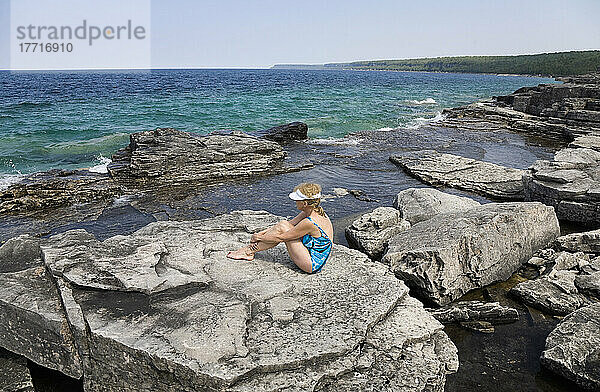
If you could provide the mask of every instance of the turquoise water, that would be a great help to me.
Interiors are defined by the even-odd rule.
[[[384,128],[415,127],[436,116],[444,108],[469,103],[478,99],[509,93],[522,86],[553,82],[552,79],[512,76],[392,72],[266,70],[157,70],[150,72],[43,72],[21,73],[0,72],[0,185],[13,181],[19,175],[52,168],[73,168],[97,166],[99,171],[114,151],[127,145],[129,133],[163,127],[171,127],[202,134],[215,130],[234,129],[251,132],[293,121],[305,121],[309,126],[309,137],[313,139],[339,138],[351,132]]]

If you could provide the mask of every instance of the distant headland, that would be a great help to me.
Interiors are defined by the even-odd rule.
[[[308,64],[276,64],[271,69],[310,69],[333,70],[376,70],[399,71],[449,72],[458,73],[485,73],[554,76],[576,75],[600,71],[600,50],[590,50],[588,51],[574,51],[525,55],[497,56],[464,56],[409,59],[357,61],[346,63]]]

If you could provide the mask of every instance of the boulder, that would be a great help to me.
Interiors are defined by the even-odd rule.
[[[366,254],[372,258],[380,258],[384,251],[390,238],[400,232],[410,228],[410,223],[406,220],[402,219],[399,211],[392,207],[379,207],[371,212],[363,215],[352,223],[345,231],[345,235],[350,245]]]
[[[502,324],[515,322],[520,318],[516,309],[503,306],[496,302],[466,301],[461,301],[436,309],[429,309],[431,314],[439,321],[443,323],[464,322],[487,322],[492,324]]]
[[[560,235],[558,221],[553,209],[540,203],[511,203],[491,203],[472,208],[464,212],[437,215],[430,219],[416,224],[409,229],[391,238],[388,243],[388,249],[382,259],[400,279],[404,280],[418,295],[439,306],[444,305],[459,298],[468,291],[485,286],[494,282],[506,280],[539,249],[543,248]]]
[[[400,212],[401,217],[413,224],[429,219],[437,214],[466,211],[472,208],[480,205],[480,203],[470,198],[453,195],[431,188],[409,188],[398,193],[394,200],[393,204]]]
[[[425,151],[412,152],[391,156],[389,160],[400,166],[410,175],[430,185],[451,187],[481,194],[489,198],[505,200],[523,200],[523,185],[522,178],[524,171],[450,154],[446,154],[431,150]]]
[[[216,134],[203,137],[170,128],[160,128],[153,131],[138,132],[130,135],[130,144],[113,155],[112,161],[108,166],[108,171],[117,182],[128,188],[174,187],[213,183],[228,179],[272,173],[276,170],[275,166],[283,160],[285,153],[278,143],[262,139],[235,131],[227,135]]]
[[[50,209],[80,203],[93,202],[110,199],[120,195],[123,191],[119,185],[110,178],[108,174],[91,172],[87,170],[75,170],[54,169],[44,172],[40,172],[25,176],[17,183],[13,184],[6,189],[0,191],[0,214]]]
[[[539,160],[534,163],[524,175],[525,199],[532,201],[539,201],[555,207],[559,219],[590,225],[596,225],[600,220],[600,143],[596,137],[586,137],[584,141],[580,138],[576,139],[572,145],[557,152],[552,161]],[[583,145],[588,146],[584,148],[577,148]]]
[[[281,125],[259,132],[264,138],[270,140],[283,144],[298,140],[304,140],[308,138],[307,134],[308,130],[307,124],[300,122],[292,122],[292,123]]]
[[[600,303],[596,303],[575,311],[563,319],[547,338],[545,348],[541,356],[542,365],[554,372],[573,381],[580,387],[590,391],[600,391]]]
[[[0,348],[0,390],[4,392],[34,392],[33,382],[28,368],[26,359]]]
[[[30,349],[22,354],[37,362],[43,350],[65,351],[75,346],[71,366],[80,365],[86,391],[128,390],[145,391],[241,391],[370,390],[443,391],[446,375],[457,370],[458,362],[456,348],[444,333],[443,328],[408,292],[408,288],[380,263],[373,263],[362,253],[337,245],[323,269],[316,274],[306,274],[291,262],[284,244],[258,254],[252,262],[227,259],[226,254],[249,240],[251,234],[277,222],[281,217],[258,211],[237,211],[232,213],[202,220],[154,222],[127,236],[118,236],[99,241],[81,230],[72,230],[41,240],[40,249],[44,265],[17,272],[0,273],[4,290],[0,302],[0,346],[19,340]],[[58,342],[53,328],[44,335],[30,327],[23,338],[12,325],[21,318],[40,326],[62,320],[62,342]],[[12,249],[28,249],[14,244]],[[12,338],[3,332],[9,328]]]

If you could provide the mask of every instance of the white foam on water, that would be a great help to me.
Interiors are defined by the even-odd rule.
[[[437,104],[437,102],[432,98],[427,98],[423,100],[410,100],[406,101],[408,102],[415,105],[424,105],[433,104]]]
[[[9,187],[13,184],[18,183],[25,175],[19,173],[17,174],[0,174],[0,191],[3,190],[7,189]]]
[[[309,139],[305,142],[311,144],[324,145],[358,145],[362,139],[350,138],[345,137],[343,138],[322,138]]]
[[[432,124],[443,120],[447,117],[438,111],[434,117],[430,118],[418,117],[411,121],[405,128],[410,129],[416,129],[428,124]]]
[[[98,159],[100,163],[99,164],[89,168],[88,171],[98,173],[108,173],[107,166],[112,162],[110,158],[107,158],[101,155],[97,156],[96,159]]]

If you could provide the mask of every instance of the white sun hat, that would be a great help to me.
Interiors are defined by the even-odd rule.
[[[297,190],[289,194],[290,199],[295,200],[304,200],[317,199],[321,198],[321,194],[320,192],[310,197],[307,196],[303,194],[300,190]]]

